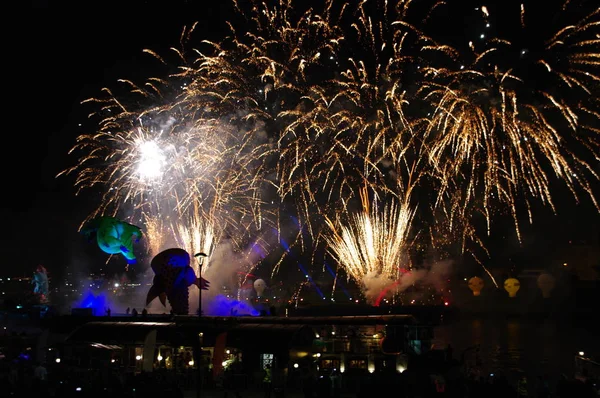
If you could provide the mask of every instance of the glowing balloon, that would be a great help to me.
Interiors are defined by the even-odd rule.
[[[470,278],[468,282],[468,286],[472,291],[474,296],[479,296],[484,285],[484,282],[482,278],[475,276],[471,278]]]
[[[126,259],[128,264],[134,264],[136,261],[136,257],[133,251],[133,244],[138,242],[142,234],[141,229],[136,226],[117,219],[113,217],[103,216],[94,219],[87,223],[81,232],[91,239],[95,233],[97,242],[101,250],[108,254],[122,254]]]
[[[194,269],[190,265],[190,255],[183,249],[177,248],[173,248],[162,251],[153,258],[151,262],[151,267],[155,274],[152,285],[147,293],[146,306],[157,297],[164,306],[168,300],[174,313],[178,315],[187,315],[189,308],[189,286],[194,285],[203,290],[208,290],[209,282],[202,278],[196,276]]]
[[[265,281],[261,279],[257,279],[254,283],[254,285],[253,285],[258,297],[262,297],[263,294],[266,287],[266,283]]]
[[[513,298],[516,297],[517,292],[520,288],[520,283],[518,279],[514,278],[509,278],[504,281],[504,289],[509,293],[509,297]]]
[[[537,284],[540,289],[542,293],[543,298],[550,298],[551,293],[555,286],[555,277],[547,273],[543,273],[539,275],[537,280]]]
[[[47,303],[48,300],[49,286],[47,271],[43,265],[39,265],[33,275],[32,282],[34,285],[33,293],[39,297],[40,303]]]

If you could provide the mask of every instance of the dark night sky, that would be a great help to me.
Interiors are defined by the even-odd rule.
[[[159,6],[157,2],[130,1],[81,2],[74,7],[51,1],[33,1],[16,15],[20,29],[13,36],[5,53],[10,53],[11,69],[6,76],[12,95],[8,107],[13,131],[5,134],[5,155],[2,160],[5,179],[0,214],[7,226],[3,229],[1,243],[4,254],[0,271],[0,275],[30,274],[38,262],[46,264],[50,271],[57,271],[82,255],[80,246],[86,244],[76,232],[79,224],[97,203],[97,194],[89,193],[76,197],[72,177],[54,178],[59,172],[72,165],[75,159],[67,155],[77,135],[90,130],[84,130],[87,116],[91,109],[81,105],[81,101],[99,94],[102,87],[110,87],[120,78],[147,77],[150,58],[141,51],[147,47],[164,55],[169,46],[176,45],[183,27],[201,18],[207,22],[200,27],[210,38],[213,24],[222,25],[218,7],[202,8],[183,1],[169,2],[169,7]]]
[[[187,2],[178,0],[159,2],[127,1],[79,2],[69,8],[57,1],[30,1],[15,15],[17,28],[7,42],[4,78],[11,94],[5,96],[5,118],[10,121],[4,131],[4,156],[2,162],[5,180],[0,214],[5,223],[0,241],[5,254],[0,265],[0,275],[30,275],[37,263],[45,263],[51,272],[59,273],[66,264],[86,257],[85,243],[76,231],[81,220],[92,210],[96,198],[91,193],[75,198],[72,177],[55,179],[55,175],[75,161],[67,153],[81,129],[77,125],[84,122],[88,109],[81,106],[80,101],[99,94],[101,87],[114,85],[117,79],[148,75],[145,69],[149,58],[141,53],[145,47],[164,55],[170,45],[176,45],[183,25],[199,20],[206,37],[215,39],[219,37],[216,31],[224,26],[224,6],[194,6],[205,1]],[[573,238],[598,244],[600,218],[589,201],[577,206],[569,199],[559,202],[559,216],[553,216],[545,209],[534,228],[526,229],[526,247],[517,249],[516,239],[510,234],[499,244],[497,258],[519,256],[535,261],[552,255],[549,251]]]

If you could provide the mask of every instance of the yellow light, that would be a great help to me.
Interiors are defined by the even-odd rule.
[[[191,359],[188,363],[189,366],[193,366],[194,365],[194,361],[192,360]]]
[[[369,355],[367,360],[368,364],[367,368],[369,372],[370,373],[374,373],[375,369],[375,361],[373,356],[371,355]]]
[[[290,349],[290,356],[293,358],[303,358],[307,356],[311,355],[311,353],[307,351],[302,351],[298,349]]]

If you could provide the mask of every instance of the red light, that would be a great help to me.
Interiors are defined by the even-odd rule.
[[[449,304],[449,302],[445,301],[444,304],[446,306],[450,305]]]

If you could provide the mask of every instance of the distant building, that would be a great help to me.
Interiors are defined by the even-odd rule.
[[[83,367],[101,363],[132,373],[162,369],[186,374],[193,379],[197,373],[197,365],[200,360],[204,383],[213,383],[231,363],[236,362],[239,377],[251,384],[267,363],[291,378],[297,366],[312,363],[325,375],[336,369],[343,373],[372,373],[391,366],[399,371],[406,369],[408,355],[419,355],[429,350],[432,337],[431,328],[418,325],[412,315],[368,315],[363,316],[271,317],[203,317],[199,319],[193,316],[151,317],[145,321],[126,318],[85,322],[69,334],[55,352],[65,360],[76,363]]]

